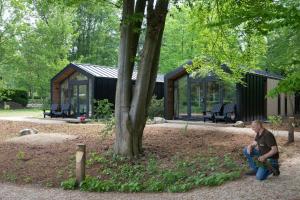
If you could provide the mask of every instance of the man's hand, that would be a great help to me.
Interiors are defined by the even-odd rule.
[[[247,153],[250,155],[251,154],[253,149],[252,145],[248,145],[247,148]]]
[[[258,159],[260,162],[265,162],[266,158],[265,156],[259,156]]]
[[[257,142],[255,141],[253,141],[252,144],[248,145],[247,148],[247,153],[250,155],[251,154],[254,147],[257,146]]]

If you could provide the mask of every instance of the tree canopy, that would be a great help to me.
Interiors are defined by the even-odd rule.
[[[182,64],[188,60],[193,60],[194,64],[187,70],[195,75],[206,75],[210,70],[229,81],[239,82],[244,72],[258,68],[282,74],[285,78],[273,92],[273,96],[280,92],[292,92],[299,91],[299,76],[300,26],[299,1],[291,0],[268,1],[253,0],[219,0],[211,1],[197,0],[195,1],[171,1],[165,27],[159,65],[159,72],[166,73]],[[118,51],[120,39],[120,25],[122,1],[114,1],[104,0],[100,1],[92,0],[85,1],[79,0],[57,1],[27,0],[0,0],[0,67],[1,87],[13,87],[25,89],[39,96],[49,96],[50,79],[69,62],[76,62],[89,63],[116,67],[118,60]],[[220,69],[220,64],[227,64],[235,74],[229,78]],[[145,34],[145,21],[141,29],[141,35]],[[144,42],[142,38],[139,43],[139,47]],[[137,52],[141,56],[141,47]]]

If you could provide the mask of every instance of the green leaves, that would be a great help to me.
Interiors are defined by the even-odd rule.
[[[230,180],[234,180],[240,177],[241,166],[239,166],[229,153],[223,156],[213,157],[215,156],[207,157],[198,156],[189,161],[181,158],[175,157],[167,164],[151,156],[143,161],[139,160],[129,160],[124,157],[110,153],[106,154],[98,154],[94,152],[88,155],[88,160],[89,168],[93,166],[100,169],[95,177],[89,176],[79,185],[80,189],[84,191],[106,192],[110,191],[131,192],[138,192],[142,191],[151,192],[161,192],[165,191],[172,192],[186,192],[197,186],[216,186]],[[65,189],[74,189],[74,179],[69,179],[60,185]]]

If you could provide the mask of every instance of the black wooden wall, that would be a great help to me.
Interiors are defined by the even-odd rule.
[[[300,91],[296,93],[295,96],[295,114],[300,114]]]
[[[94,87],[94,99],[98,100],[101,99],[108,99],[109,101],[110,102],[114,104],[115,102],[115,96],[117,83],[117,79],[109,78],[95,78]],[[155,96],[156,94],[157,99],[160,99],[164,97],[164,83],[157,82],[154,91]],[[133,84],[134,86],[134,82],[133,80]]]
[[[238,88],[237,93],[238,91],[237,100],[237,110],[238,118],[241,120],[246,121],[259,120],[257,119],[264,120],[265,120],[267,116],[266,117],[267,109],[266,101],[267,85],[267,79],[266,77],[254,74],[246,74],[244,81],[247,84],[244,86],[240,84],[236,87]]]

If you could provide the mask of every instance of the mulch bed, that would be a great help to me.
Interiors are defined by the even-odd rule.
[[[0,121],[0,181],[5,182],[9,181],[19,184],[24,184],[28,183],[51,187],[58,187],[62,181],[74,175],[76,143],[86,143],[88,156],[92,152],[102,153],[113,150],[114,136],[110,136],[103,138],[100,133],[102,125],[96,124],[82,124],[78,125],[68,124],[54,124],[48,125],[23,122],[18,122]],[[200,154],[206,154],[223,155],[229,152],[238,159],[242,159],[241,151],[244,146],[254,139],[250,136],[246,135],[226,134],[219,132],[191,130],[184,131],[180,129],[170,128],[157,128],[149,127],[145,129],[143,146],[145,150],[145,155],[155,155],[158,160],[167,163],[175,156],[179,156],[187,158]],[[53,144],[45,146],[39,145],[30,145],[5,143],[5,139],[15,137],[22,128],[37,128],[40,132],[51,133],[61,133],[79,135],[77,139],[60,144]],[[88,168],[86,174],[94,173],[98,169]],[[279,145],[281,145],[286,141],[279,139]]]

